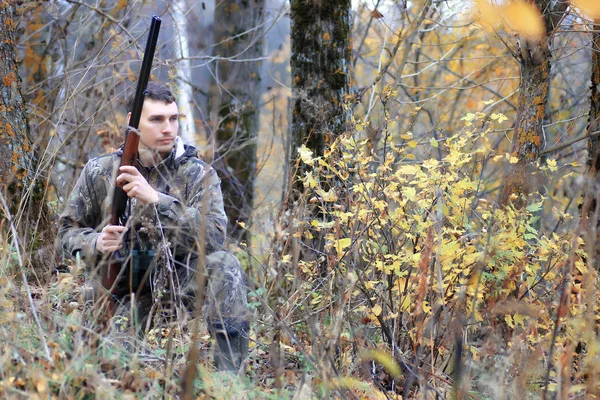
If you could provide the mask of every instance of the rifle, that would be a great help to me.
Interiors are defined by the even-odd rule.
[[[134,102],[125,136],[125,141],[120,166],[135,166],[137,161],[138,155],[139,134],[138,129],[144,101],[145,93],[149,78],[160,28],[161,20],[158,16],[153,16],[149,32],[139,77],[135,94]],[[114,315],[114,285],[118,274],[121,269],[122,262],[114,252],[104,271],[102,282],[104,288],[111,293],[106,309],[102,311],[110,316]],[[122,188],[115,184],[111,213],[110,225],[119,225],[123,223],[123,218],[127,204],[128,199],[127,195]]]

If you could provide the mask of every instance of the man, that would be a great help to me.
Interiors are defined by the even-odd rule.
[[[167,86],[150,82],[147,87],[139,125],[139,156],[137,165],[119,168],[122,149],[113,154],[92,159],[85,166],[69,198],[65,209],[59,220],[59,238],[64,251],[74,257],[78,252],[91,265],[102,267],[114,252],[121,258],[123,267],[115,285],[114,296],[121,309],[129,310],[132,298],[137,312],[136,322],[139,328],[152,326],[152,313],[163,300],[176,298],[189,309],[193,309],[197,291],[197,271],[201,246],[205,249],[206,293],[205,311],[209,330],[216,340],[215,365],[220,370],[238,371],[248,352],[248,322],[247,295],[244,277],[239,261],[230,253],[223,251],[227,223],[219,181],[214,169],[197,158],[194,147],[185,145],[177,135],[179,114],[175,98]],[[124,226],[109,225],[115,179],[129,197]],[[133,97],[127,106],[130,112],[133,106]]]

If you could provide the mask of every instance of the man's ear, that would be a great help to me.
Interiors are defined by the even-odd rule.
[[[127,117],[127,126],[129,126],[130,116],[131,118],[131,112],[128,112]]]

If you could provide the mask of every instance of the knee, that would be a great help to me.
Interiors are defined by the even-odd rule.
[[[213,253],[212,253],[206,257],[206,266],[208,270],[214,273],[216,271],[231,271],[237,274],[241,274],[242,272],[241,264],[240,263],[233,253],[225,251],[218,251]]]

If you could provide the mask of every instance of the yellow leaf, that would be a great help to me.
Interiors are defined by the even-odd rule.
[[[324,382],[324,386],[330,389],[333,388],[348,388],[352,389],[359,388],[363,386],[363,382],[357,379],[350,377],[338,377],[340,378],[335,378],[328,380]]]
[[[503,114],[501,113],[494,113],[490,116],[492,120],[497,120],[498,123],[502,123],[504,121],[509,119]]]
[[[436,139],[435,138],[431,138],[430,141],[430,145],[435,148],[438,148],[439,146],[439,145]]]
[[[426,300],[424,300],[422,304],[422,309],[424,313],[429,314],[431,313],[431,308]]]
[[[582,392],[584,395],[587,387],[588,386],[584,384],[580,384],[578,385],[571,385],[568,392],[569,394],[573,394],[581,392]]]
[[[414,148],[419,144],[417,142],[413,140],[414,141],[409,141],[407,144],[409,147]]]
[[[509,159],[509,161],[511,164],[515,164],[519,162],[519,159],[516,157],[511,155]]]
[[[435,159],[430,159],[423,161],[422,166],[422,167],[429,170],[431,169],[434,169],[439,166],[439,161]]]
[[[557,165],[557,161],[554,159],[547,159],[548,169],[553,172],[557,171],[558,169]]]
[[[313,175],[312,172],[305,172],[305,177],[304,186],[307,187],[314,188],[318,186],[318,184]]]
[[[345,249],[350,246],[352,242],[352,238],[342,238],[344,239],[336,240],[334,243],[336,250],[337,253],[340,258],[343,254]]]
[[[410,201],[415,201],[416,199],[416,189],[413,187],[404,187],[406,188],[402,188],[402,194],[404,198]]]
[[[371,359],[382,365],[389,374],[397,378],[401,376],[401,370],[398,364],[394,358],[390,355],[380,350],[370,350],[361,354],[361,360],[369,360]]]
[[[572,5],[577,8],[582,12],[587,15],[593,18],[600,18],[600,2],[597,0],[571,0]]]
[[[326,191],[321,190],[319,193],[324,201],[327,202],[333,202],[337,200],[338,198],[336,194],[334,189],[330,189],[332,190]]]
[[[523,36],[530,39],[539,39],[543,37],[545,32],[545,29],[542,17],[538,9],[533,5],[522,0],[517,0],[506,5],[503,11],[504,19],[509,27]]]
[[[380,315],[382,311],[382,307],[378,304],[376,304],[372,309],[372,311],[375,316],[379,316]]]
[[[513,317],[513,319],[516,325],[521,325],[523,328],[525,325],[525,323],[524,316],[520,314],[515,314]]]
[[[43,393],[47,392],[48,388],[48,384],[46,379],[43,377],[41,377],[36,381],[35,386],[36,384],[36,389],[39,393]]]
[[[505,315],[505,321],[510,328],[514,328],[515,326],[513,319],[511,315]]]
[[[306,164],[311,166],[314,164],[314,160],[312,157],[313,152],[309,149],[303,144],[302,146],[298,148],[298,152],[300,156],[302,161]]]
[[[396,176],[405,175],[414,175],[419,174],[420,170],[419,166],[412,164],[405,164],[398,168],[398,169],[396,173]]]
[[[311,222],[311,226],[318,228],[330,228],[334,226],[335,225],[335,221],[331,221],[327,222],[328,221],[322,221],[314,220]]]
[[[402,304],[401,302],[400,307],[401,311],[406,312],[410,311],[411,304],[410,301],[410,297],[408,296],[404,296],[403,299]]]
[[[471,126],[473,122],[476,118],[477,117],[476,114],[472,113],[468,113],[460,120],[464,120],[465,121],[465,125],[466,127]]]

